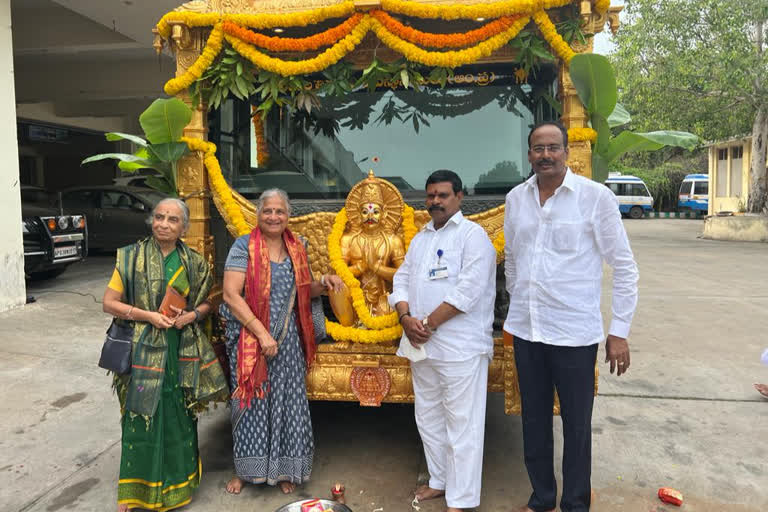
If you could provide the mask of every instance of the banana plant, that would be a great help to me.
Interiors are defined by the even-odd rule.
[[[107,159],[119,160],[118,167],[126,172],[135,172],[141,169],[155,169],[159,175],[148,177],[146,182],[148,186],[171,196],[177,196],[177,161],[189,151],[186,143],[180,141],[184,128],[191,120],[192,110],[182,101],[175,98],[170,99],[157,99],[140,115],[139,121],[144,133],[144,138],[134,135],[117,132],[106,133],[106,140],[111,141],[127,140],[134,143],[139,149],[132,154],[122,153],[109,153],[94,155],[83,160],[80,165]]]
[[[627,125],[631,120],[630,114],[617,100],[618,95],[615,74],[612,66],[605,56],[594,54],[580,54],[573,57],[570,63],[570,77],[590,119],[590,125],[597,133],[597,139],[592,148],[592,179],[602,183],[608,176],[609,168],[626,152],[654,151],[667,146],[680,147],[690,150],[694,149],[699,143],[698,137],[688,132],[666,130],[640,133],[624,130],[613,136],[613,129]]]

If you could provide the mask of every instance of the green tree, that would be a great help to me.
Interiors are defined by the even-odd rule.
[[[768,16],[768,2],[736,0],[629,0],[625,7],[626,17],[616,37],[617,49],[610,56],[617,70],[620,100],[634,115],[634,128],[642,130],[658,126],[668,126],[692,132],[705,140],[717,140],[752,133],[751,182],[748,211],[756,213],[768,213],[768,180],[766,176],[766,149],[768,141],[768,59],[765,40]]]

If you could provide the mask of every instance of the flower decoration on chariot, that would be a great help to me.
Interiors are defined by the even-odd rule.
[[[400,193],[394,185],[375,176],[371,169],[367,178],[354,186],[347,197],[346,206],[349,219],[349,230],[354,231],[376,229],[382,229],[389,232],[393,232],[397,230],[401,222],[403,201]]]

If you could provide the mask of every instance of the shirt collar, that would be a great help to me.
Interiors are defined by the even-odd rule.
[[[464,218],[460,209],[450,218],[448,220],[444,226],[450,223],[459,224]],[[426,224],[426,229],[436,231],[432,220],[431,219],[427,225]]]
[[[575,191],[577,186],[576,175],[571,171],[570,167],[567,167],[565,176],[563,182],[561,186],[567,188],[572,191]],[[525,186],[532,187],[537,185],[537,180],[538,176],[534,173],[531,177],[526,180]]]

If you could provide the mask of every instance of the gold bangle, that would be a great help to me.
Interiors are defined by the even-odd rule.
[[[257,320],[257,319],[256,315],[249,320],[249,321],[244,324],[244,327],[247,329],[250,324],[255,320]]]
[[[133,320],[132,313],[133,309],[134,311],[135,306],[132,305],[126,314],[126,319]]]

